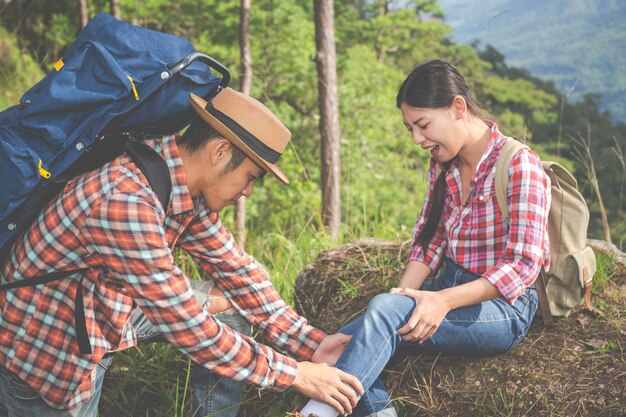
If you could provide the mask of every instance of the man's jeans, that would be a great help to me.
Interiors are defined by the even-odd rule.
[[[366,390],[353,414],[357,417],[371,416],[372,417],[395,416],[389,396],[379,376],[392,357],[396,360],[408,354],[429,351],[476,355],[501,353],[513,348],[526,336],[537,307],[537,297],[535,288],[530,288],[511,305],[499,298],[471,306],[453,310],[448,313],[433,336],[422,343],[403,341],[396,330],[406,324],[415,306],[414,300],[406,296],[390,294],[380,294],[372,299],[365,314],[345,326],[340,332],[354,335],[336,364],[337,367],[357,377]],[[468,272],[446,259],[446,266],[434,281],[426,283],[421,289],[434,291],[459,285],[476,280],[478,276]]]
[[[0,366],[0,417],[59,417],[63,416],[82,417],[96,417],[105,374],[115,354],[111,353],[106,355],[97,367],[92,397],[89,402],[72,410],[64,412],[50,407],[42,400],[38,393],[32,390],[29,386],[13,373]],[[192,361],[191,378],[193,416],[236,417],[245,384],[216,374]],[[164,338],[142,313],[138,308],[132,315],[131,320],[136,331],[140,343],[159,342],[165,342]],[[235,330],[246,335],[250,335],[252,331],[251,326],[237,313],[216,313],[215,318]]]

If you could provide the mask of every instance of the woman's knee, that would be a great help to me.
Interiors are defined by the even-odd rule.
[[[373,318],[386,317],[396,317],[402,320],[404,320],[409,317],[415,307],[415,303],[412,298],[406,296],[387,293],[383,293],[375,296],[370,300],[366,314],[366,316],[369,316]]]

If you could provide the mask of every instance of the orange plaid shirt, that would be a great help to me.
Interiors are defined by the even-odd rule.
[[[296,369],[295,360],[234,331],[217,321],[199,305],[191,290],[189,281],[174,263],[172,249],[176,246],[188,252],[230,300],[239,313],[279,349],[304,360],[309,359],[326,334],[310,326],[281,299],[264,270],[253,258],[239,249],[229,231],[224,228],[217,213],[208,212],[202,201],[192,199],[187,189],[185,175],[174,135],[148,142],[168,161],[173,186],[170,206],[165,212],[143,175],[125,154],[103,167],[70,180],[60,196],[50,203],[37,220],[17,242],[2,270],[2,282],[11,282],[62,270],[90,268],[82,277],[87,328],[93,353],[85,356],[79,352],[74,325],[74,302],[80,275],[43,285],[0,292],[0,362],[39,392],[50,407],[70,409],[89,400],[92,394],[90,376],[105,353],[137,345],[136,334],[128,320],[137,306],[172,344],[196,361],[221,375],[265,387],[286,388],[294,381]]]

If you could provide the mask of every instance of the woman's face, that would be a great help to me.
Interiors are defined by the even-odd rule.
[[[403,118],[403,122],[409,131],[415,144],[428,151],[432,157],[443,163],[451,160],[458,154],[463,144],[463,137],[461,133],[458,113],[454,103],[451,107],[441,109],[419,108],[403,103],[400,107]]]

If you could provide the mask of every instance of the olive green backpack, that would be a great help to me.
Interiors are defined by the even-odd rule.
[[[546,272],[543,267],[536,283],[539,299],[539,307],[545,324],[552,323],[552,316],[567,316],[584,301],[587,307],[592,311],[591,300],[592,281],[596,270],[596,259],[592,248],[587,245],[587,231],[589,220],[589,212],[586,202],[577,188],[577,182],[570,172],[556,162],[542,161],[542,166],[551,181],[551,203],[548,219],[548,228],[551,262],[550,269]],[[529,147],[514,139],[508,141],[502,148],[495,166],[496,172],[495,185],[497,203],[505,220],[510,221],[506,200],[506,192],[509,181],[508,168],[514,155],[521,149]]]

